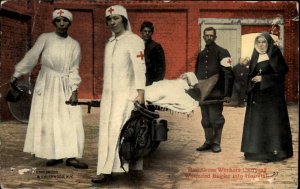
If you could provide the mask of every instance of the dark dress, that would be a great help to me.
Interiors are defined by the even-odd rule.
[[[268,55],[270,59],[257,63],[258,57],[258,52],[254,50],[250,63],[250,67],[247,104],[242,141],[241,150],[244,154],[246,159],[251,160],[264,161],[273,161],[282,160],[293,156],[291,131],[284,93],[284,78],[288,70],[283,57],[278,47],[273,45],[271,37],[265,33],[264,35],[268,42],[269,46]],[[262,81],[254,84],[251,79],[257,75],[262,75]]]

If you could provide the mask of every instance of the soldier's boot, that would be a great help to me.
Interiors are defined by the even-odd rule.
[[[223,127],[214,127],[213,130],[214,130],[214,134],[212,143],[211,148],[212,152],[217,153],[221,152],[221,148],[220,143],[221,145],[221,139]]]
[[[206,142],[205,140],[204,144],[196,149],[197,151],[201,151],[210,150],[212,146],[213,132],[213,128],[204,128],[205,138]]]

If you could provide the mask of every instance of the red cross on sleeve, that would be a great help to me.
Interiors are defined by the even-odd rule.
[[[227,62],[227,63],[231,65],[232,62],[230,58],[229,58]]]
[[[137,58],[141,58],[142,61],[144,59],[144,55],[142,51],[139,52],[141,53],[137,55]]]

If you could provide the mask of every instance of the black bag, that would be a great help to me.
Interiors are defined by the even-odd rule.
[[[148,110],[147,108],[136,103],[135,104],[135,110],[132,111],[130,119],[125,123],[121,131],[119,142],[119,156],[121,163],[121,167],[125,171],[123,166],[125,161],[131,166],[138,160],[144,157],[154,151],[158,146],[160,142],[167,140],[167,132],[168,130],[167,125],[167,121],[159,118],[159,114],[157,112]]]
[[[156,142],[159,141],[166,141],[167,139],[167,133],[169,129],[168,129],[167,125],[167,121],[163,119],[159,118],[155,119],[153,119],[151,125],[151,140]]]
[[[121,166],[124,170],[123,166],[125,161],[131,166],[139,159],[144,157],[144,156],[148,154],[151,144],[151,132],[150,128],[151,124],[151,118],[145,116],[138,111],[132,111],[132,114],[130,118],[125,124],[122,129],[120,136],[119,143],[119,155],[121,163]]]

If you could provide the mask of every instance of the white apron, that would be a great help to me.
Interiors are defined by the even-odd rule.
[[[34,90],[29,121],[26,136],[24,148],[24,152],[28,152],[33,154],[37,157],[49,159],[56,159],[76,157],[82,157],[84,142],[84,134],[81,110],[80,106],[70,106],[65,104],[65,101],[69,99],[73,90],[77,89],[81,81],[78,70],[81,59],[81,52],[79,43],[70,37],[64,38],[60,37],[53,32],[44,34],[40,36],[35,44],[20,62],[16,66],[14,76],[18,77],[24,74],[29,73],[36,64],[41,54],[41,69],[38,76]]]
[[[99,140],[97,173],[98,175],[102,173],[109,174],[112,172],[123,172],[123,170],[120,163],[118,149],[118,140],[123,125],[128,119],[133,108],[133,101],[137,95],[137,89],[145,89],[145,63],[143,55],[144,49],[144,41],[138,36],[128,31],[116,38],[111,37],[106,45],[105,51],[104,76],[104,82],[101,103],[100,117]],[[125,170],[129,167],[125,165]]]

